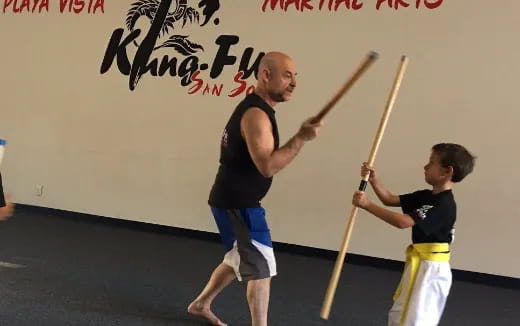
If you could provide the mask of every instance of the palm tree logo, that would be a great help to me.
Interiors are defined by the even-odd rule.
[[[161,36],[167,36],[173,31],[184,28],[187,23],[192,24],[199,24],[201,16],[205,17],[203,22],[200,25],[201,27],[206,25],[215,12],[219,10],[220,6],[219,0],[201,0],[198,5],[200,11],[192,7],[188,6],[188,0],[174,0],[173,11],[169,11],[163,24],[161,30]],[[129,31],[133,31],[138,20],[143,17],[152,22],[160,4],[161,0],[140,0],[133,3],[128,11],[126,18],[126,26]],[[154,51],[163,48],[172,48],[181,55],[185,56],[189,56],[204,50],[203,46],[190,40],[188,35],[183,35],[175,34],[169,36],[168,39],[153,48]],[[219,23],[218,18],[214,20],[215,24]],[[133,41],[134,45],[140,47],[137,42]]]

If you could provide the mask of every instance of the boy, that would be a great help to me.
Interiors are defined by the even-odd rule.
[[[407,257],[402,279],[393,297],[394,303],[388,314],[388,326],[433,326],[438,324],[443,312],[452,281],[450,263],[450,246],[454,237],[454,227],[456,220],[456,205],[452,191],[452,184],[460,182],[473,170],[475,157],[461,145],[449,143],[441,143],[433,146],[428,164],[424,166],[425,181],[432,186],[432,190],[421,190],[401,195],[394,195],[383,186],[373,168],[364,163],[361,169],[362,177],[369,175],[369,181],[378,197],[385,206],[402,207],[403,214],[388,210],[371,202],[362,191],[358,191],[353,195],[352,203],[390,224],[401,229],[412,227],[412,245],[408,246],[406,253]]]

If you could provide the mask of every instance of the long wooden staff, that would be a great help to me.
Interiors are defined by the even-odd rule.
[[[349,221],[336,262],[332,276],[330,280],[325,299],[322,308],[320,316],[324,319],[328,319],[330,312],[332,303],[344,261],[351,235],[358,209],[357,206],[353,206],[350,215]],[[398,91],[408,63],[408,58],[403,56],[389,97],[386,106],[385,110],[380,122],[377,134],[374,140],[368,161],[368,165],[372,166],[387,124],[388,119],[397,96]],[[359,191],[365,191],[369,175],[363,177],[359,186]]]
[[[313,118],[311,122],[314,123],[320,122],[330,111],[337,102],[352,86],[379,56],[377,52],[371,51],[367,56],[349,80],[347,80],[332,98],[317,115]]]

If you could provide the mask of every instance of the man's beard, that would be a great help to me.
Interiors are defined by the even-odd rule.
[[[284,95],[285,91],[285,90],[281,92],[270,92],[270,94],[269,94],[271,98],[272,99],[277,102],[285,102],[286,100],[283,95]]]

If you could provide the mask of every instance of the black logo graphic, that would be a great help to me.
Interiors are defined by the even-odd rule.
[[[200,18],[199,12],[192,7],[187,7],[187,0],[176,0],[174,12],[168,12],[161,29],[161,34],[165,35],[169,34],[170,30],[174,30],[181,23],[183,28],[189,20],[190,23],[198,23]],[[138,19],[144,16],[152,22],[160,4],[159,0],[141,0],[133,3],[127,15],[126,24],[127,29],[132,32]],[[161,44],[155,47],[154,50],[167,47],[171,47],[184,56],[188,56],[204,49],[201,45],[191,42],[187,36],[179,35],[173,35]],[[200,2],[199,6],[204,7],[203,14],[206,18],[202,26],[206,24],[210,17],[219,7],[218,1],[209,2],[206,0]],[[209,4],[213,4],[208,9],[206,8]],[[137,41],[133,43],[138,46]]]
[[[101,74],[107,73],[115,60],[120,73],[129,76],[129,90],[134,90],[142,76],[148,73],[153,76],[163,76],[167,73],[173,77],[178,76],[181,80],[181,85],[186,86],[190,84],[194,73],[209,69],[210,65],[206,63],[199,64],[199,53],[205,51],[204,46],[195,41],[188,35],[183,35],[179,32],[186,26],[196,24],[200,27],[206,26],[220,9],[220,0],[198,0],[198,10],[189,5],[189,0],[140,0],[132,3],[127,13],[125,22],[126,28],[118,28],[112,34],[101,65]],[[237,57],[229,54],[233,45],[238,44],[240,38],[235,35],[219,35],[215,41],[218,48],[212,63],[209,77],[215,79],[221,74],[225,66],[233,66],[237,61]],[[260,53],[251,66],[250,61],[255,49],[248,47],[243,52],[238,69],[242,80],[257,72],[259,62],[264,53]],[[137,40],[142,31],[135,26],[140,19],[144,19],[150,22],[149,30],[139,44]],[[170,49],[177,55],[172,57],[166,55],[161,58],[151,57],[158,49]],[[131,63],[128,57],[127,46],[136,46],[137,50]],[[220,18],[213,18],[214,25],[219,25]]]

